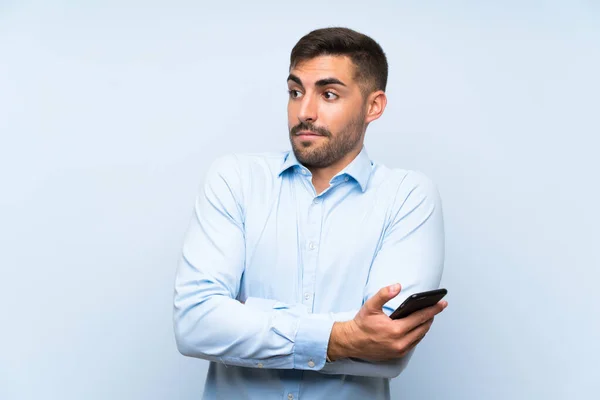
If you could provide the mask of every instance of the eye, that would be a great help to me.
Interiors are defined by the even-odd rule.
[[[330,91],[326,91],[328,92],[324,92],[324,95],[326,100],[334,100],[340,97],[336,94]]]
[[[300,91],[293,89],[289,90],[288,91],[290,98],[295,99],[301,97],[302,93]]]

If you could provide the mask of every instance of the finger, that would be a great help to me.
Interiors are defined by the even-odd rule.
[[[411,330],[406,333],[409,333],[415,330],[424,329],[427,331],[429,330],[434,321],[435,317],[432,317],[432,318],[419,325],[418,325]]]
[[[371,311],[382,311],[383,306],[390,300],[395,297],[400,293],[401,289],[400,284],[395,284],[390,286],[382,288],[374,295],[365,302],[364,306]]]
[[[400,341],[401,345],[401,354],[404,355],[413,348],[423,339],[430,329],[434,319],[432,319],[420,325],[411,331],[404,335]]]
[[[447,306],[447,302],[443,301],[444,302],[439,302],[433,306],[425,308],[419,311],[415,312],[408,316],[402,319],[398,320],[398,322],[402,322],[405,326],[407,330],[411,330],[433,318],[436,315],[443,311],[446,306]]]
[[[425,335],[423,336],[409,345],[402,353],[400,353],[399,357],[403,357],[409,352],[412,350],[424,339]]]

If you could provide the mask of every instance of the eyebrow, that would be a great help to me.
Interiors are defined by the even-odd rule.
[[[315,86],[322,87],[322,86],[333,85],[340,85],[346,87],[346,86],[343,82],[336,78],[325,78],[318,80],[315,84]],[[293,74],[289,74],[287,81],[292,81],[296,83],[302,87],[304,87],[302,82],[300,78]]]

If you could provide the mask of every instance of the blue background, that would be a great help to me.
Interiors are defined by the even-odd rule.
[[[361,31],[380,41],[390,60],[389,103],[384,116],[368,128],[366,144],[371,157],[390,166],[422,170],[438,184],[444,203],[448,253],[442,285],[449,289],[449,305],[420,346],[407,370],[392,383],[393,399],[590,399],[598,397],[600,318],[597,289],[600,276],[598,160],[600,125],[600,4],[595,1],[404,1],[203,2],[111,1],[3,1],[0,9],[0,399],[199,399],[208,364],[181,356],[175,348],[171,318],[175,267],[195,195],[211,160],[226,153],[287,149],[286,81],[290,50],[300,37],[314,28],[341,25]]]

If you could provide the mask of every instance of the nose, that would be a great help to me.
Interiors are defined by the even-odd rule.
[[[305,95],[302,99],[301,106],[299,112],[298,117],[301,122],[314,122],[318,119],[317,112],[317,102],[310,95]]]

